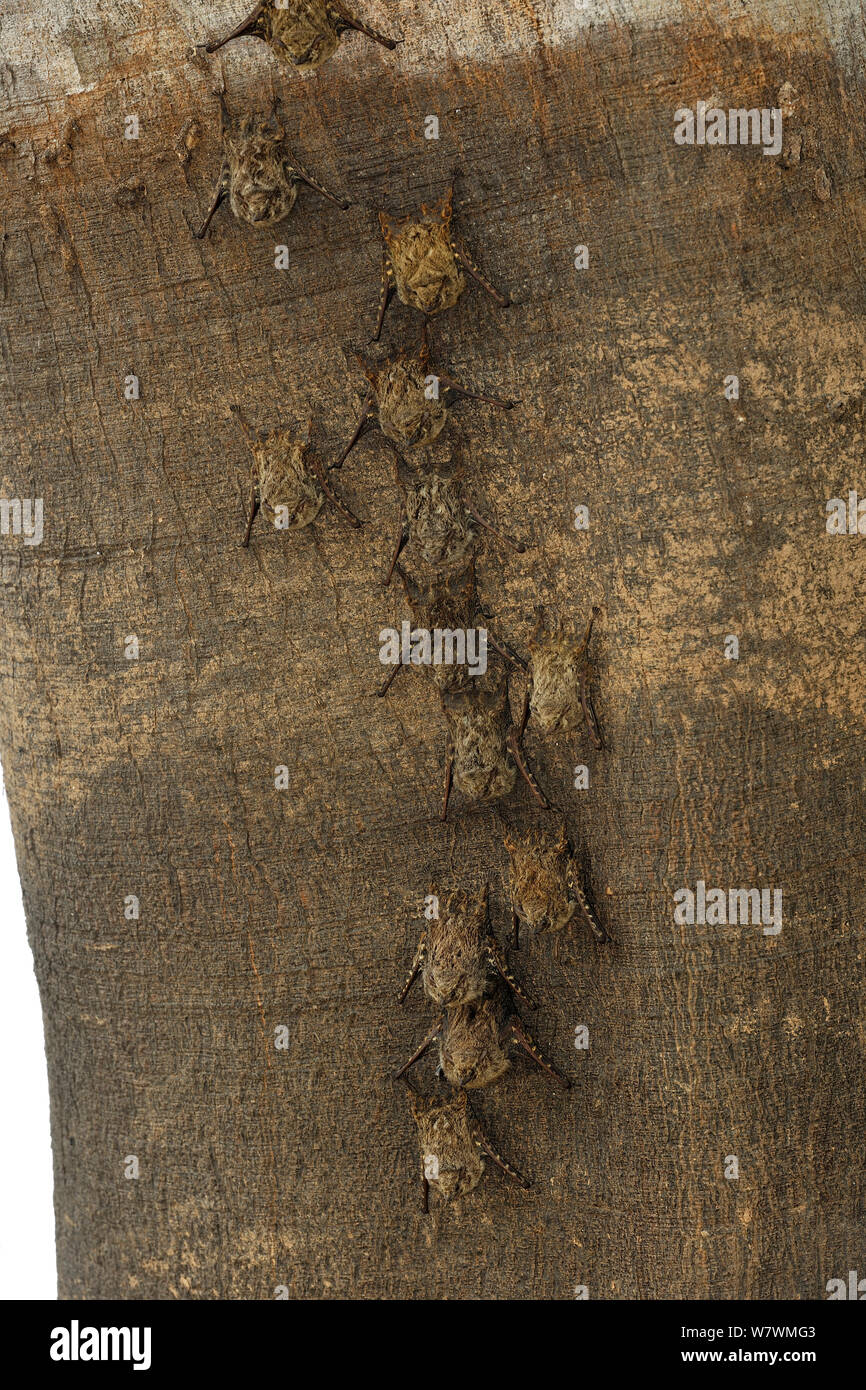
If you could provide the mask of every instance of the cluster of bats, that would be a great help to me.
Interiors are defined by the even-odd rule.
[[[452,227],[454,180],[442,202],[397,220],[378,214],[384,242],[381,295],[373,339],[378,342],[391,296],[424,315],[420,347],[375,365],[355,355],[367,386],[356,428],[336,459],[327,465],[311,445],[311,426],[304,440],[283,429],[257,440],[235,406],[252,454],[250,499],[242,545],[248,546],[257,513],[289,530],[312,525],[327,500],[355,527],[362,525],[331,483],[330,474],[341,468],[365,430],[376,424],[393,454],[402,501],[396,543],[382,583],[400,575],[416,629],[466,632],[482,617],[476,586],[476,549],[481,529],[520,552],[525,546],[497,532],[464,495],[461,464],[433,465],[427,449],[445,428],[451,407],[460,397],[508,410],[519,402],[473,390],[432,369],[427,320],[459,302],[469,276],[502,308],[511,302],[481,272]],[[401,1077],[438,1042],[437,1081],[447,1084],[447,1094],[425,1097],[408,1080],[411,1109],[419,1132],[425,1211],[431,1183],[445,1199],[471,1192],[483,1174],[485,1154],[513,1179],[529,1185],[488,1143],[469,1104],[468,1092],[495,1083],[509,1067],[508,1048],[520,1047],[562,1085],[571,1085],[541,1053],[515,1008],[515,997],[530,1005],[491,930],[487,885],[479,892],[454,891],[437,905],[419,944],[401,1003],[418,975],[438,1014],[432,1028],[396,1076]],[[584,724],[596,749],[604,745],[589,692],[588,649],[596,608],[579,642],[558,622],[549,630],[540,611],[526,660],[486,630],[495,657],[480,674],[459,663],[429,665],[447,729],[442,820],[446,819],[453,789],[469,804],[493,803],[510,794],[521,776],[539,807],[555,811],[534,777],[522,745],[530,718],[543,735],[573,734]],[[223,161],[213,201],[198,235],[205,236],[216,211],[226,198],[236,219],[257,226],[273,225],[290,214],[302,183],[343,208],[350,206],[316,179],[289,149],[276,100],[269,118],[232,118],[221,90]],[[558,830],[537,829],[505,836],[511,863],[513,946],[518,947],[521,924],[529,932],[559,931],[579,913],[600,942],[609,939],[585,900],[563,822]],[[206,46],[209,53],[244,35],[263,39],[280,62],[302,71],[315,69],[335,52],[344,34],[353,30],[392,50],[398,41],[377,33],[335,0],[266,0],[226,37]],[[514,669],[522,671],[526,686],[520,719],[512,720],[508,681]],[[384,697],[402,667],[398,663],[378,693]]]
[[[485,883],[480,891],[454,891],[443,901],[431,894],[432,912],[420,939],[410,972],[398,998],[404,1002],[419,975],[426,995],[438,1012],[428,1034],[395,1075],[402,1078],[434,1044],[438,1044],[437,1076],[447,1085],[447,1094],[425,1097],[410,1083],[410,1104],[420,1140],[423,1210],[427,1211],[431,1184],[446,1201],[470,1193],[484,1173],[485,1154],[509,1177],[526,1189],[528,1181],[498,1153],[480,1126],[467,1093],[495,1084],[509,1070],[509,1048],[521,1048],[563,1088],[572,1084],[541,1052],[516,1009],[515,998],[531,1009],[536,1007],[511,972],[505,955],[492,930],[489,914],[489,887]],[[538,829],[506,836],[505,845],[510,857],[513,943],[517,948],[521,925],[532,934],[560,930],[579,913],[601,943],[610,939],[597,921],[580,886],[571,848],[563,825],[557,833]]]

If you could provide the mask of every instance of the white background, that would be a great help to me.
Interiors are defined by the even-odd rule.
[[[26,930],[6,795],[0,782],[0,1115],[3,1119],[0,1140],[0,1299],[56,1299],[52,1162],[51,1157],[47,1076],[40,1002]]]

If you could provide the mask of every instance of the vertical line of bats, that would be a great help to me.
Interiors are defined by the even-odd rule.
[[[519,401],[474,389],[431,367],[428,320],[458,304],[470,279],[504,310],[512,301],[488,278],[453,227],[455,171],[442,201],[399,217],[379,211],[383,243],[381,288],[372,341],[379,341],[392,296],[422,315],[421,346],[374,361],[352,354],[367,384],[356,426],[337,457],[328,464],[313,439],[313,423],[257,436],[237,405],[232,406],[251,453],[249,500],[241,545],[249,547],[257,514],[292,531],[314,524],[327,501],[353,528],[362,524],[335,487],[330,475],[343,467],[364,432],[377,426],[393,456],[401,503],[394,550],[382,569],[385,586],[399,574],[416,631],[465,632],[488,617],[480,607],[476,584],[476,552],[482,532],[520,553],[526,546],[500,533],[466,497],[463,461],[436,466],[425,451],[447,425],[451,408],[460,399],[510,411]],[[472,1192],[483,1175],[486,1157],[522,1188],[530,1185],[489,1142],[468,1095],[498,1081],[510,1067],[510,1051],[521,1050],[564,1089],[572,1084],[540,1050],[515,1005],[535,1007],[512,973],[490,922],[488,885],[436,896],[399,1002],[404,1003],[416,978],[437,1012],[430,1030],[396,1074],[406,1082],[420,1146],[423,1208],[427,1212],[431,1186],[446,1200]],[[496,802],[513,793],[521,778],[539,809],[556,818],[557,810],[536,779],[523,745],[531,721],[543,735],[573,735],[583,726],[598,751],[604,746],[590,691],[589,643],[598,608],[594,608],[579,642],[558,618],[548,625],[540,609],[526,658],[485,626],[493,660],[476,673],[459,663],[427,665],[447,726],[441,820],[446,820],[455,790],[468,806]],[[204,239],[223,202],[238,221],[262,228],[288,217],[304,187],[344,210],[351,205],[308,170],[289,145],[277,97],[267,118],[231,115],[223,84],[220,89],[222,160],[213,194],[197,236]],[[510,861],[511,945],[519,949],[521,933],[555,932],[581,918],[601,944],[610,940],[586,897],[561,811],[557,825],[507,831],[504,842]],[[304,72],[316,69],[334,54],[345,36],[356,33],[390,50],[403,41],[378,33],[338,0],[265,0],[229,33],[205,45],[209,54],[242,37],[263,40],[281,65]],[[408,1073],[435,1044],[438,1056],[430,1094],[423,1094]],[[516,670],[526,682],[520,717],[512,718],[509,684]],[[385,697],[402,667],[398,662],[378,693]]]

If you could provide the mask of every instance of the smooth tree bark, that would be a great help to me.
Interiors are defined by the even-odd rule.
[[[2,309],[2,755],[44,1019],[51,1092],[60,1294],[72,1298],[554,1298],[824,1298],[827,1281],[866,1267],[863,1239],[864,661],[864,537],[827,534],[827,500],[864,494],[864,17],[854,2],[738,5],[730,14],[702,5],[356,0],[367,21],[406,40],[393,54],[355,36],[307,80],[282,69],[263,43],[242,39],[211,59],[200,46],[242,19],[242,1],[16,0],[0,22],[0,294]],[[523,1060],[475,1102],[487,1132],[534,1186],[524,1193],[491,1169],[471,1197],[420,1213],[418,1147],[403,1089],[390,1078],[432,1022],[420,990],[398,1007],[427,892],[490,882],[493,922],[502,941],[510,919],[503,829],[542,821],[524,786],[492,810],[456,800],[447,826],[438,820],[446,727],[430,682],[405,674],[380,701],[379,632],[408,616],[400,584],[380,585],[399,514],[392,458],[372,432],[334,477],[365,526],[356,533],[332,507],[296,536],[259,521],[242,550],[250,457],[231,405],[259,432],[308,422],[325,460],[350,436],[364,384],[344,355],[371,337],[380,286],[379,207],[398,215],[441,198],[457,165],[455,225],[487,274],[515,300],[503,310],[475,287],[430,326],[435,363],[460,379],[522,400],[511,413],[461,404],[435,447],[461,456],[472,501],[529,548],[520,556],[490,541],[478,560],[480,596],[499,632],[525,653],[539,602],[580,634],[593,603],[602,609],[590,652],[604,751],[581,739],[527,739],[538,778],[564,810],[588,893],[615,941],[602,947],[582,928],[526,943],[511,965],[541,1002],[533,1033],[575,1084],[567,1094]],[[218,175],[220,76],[232,111],[267,111],[275,91],[298,158],[354,204],[346,213],[304,189],[290,221],[257,231],[218,211],[207,240],[195,239]],[[784,108],[784,149],[676,144],[674,112],[702,101],[726,108]],[[713,887],[783,890],[783,927],[674,921],[675,893]],[[421,319],[395,302],[384,335],[395,348],[417,344]],[[43,499],[43,540],[15,533],[13,499]]]

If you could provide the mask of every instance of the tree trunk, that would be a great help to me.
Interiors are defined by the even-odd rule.
[[[263,43],[241,39],[221,52],[229,108],[266,112],[275,90],[298,158],[354,204],[345,213],[305,189],[287,223],[257,231],[220,209],[204,242],[195,238],[219,172],[219,60],[193,48],[238,23],[245,6],[24,0],[2,22],[3,497],[44,499],[44,539],[2,536],[2,755],[44,1018],[51,1090],[60,1296],[85,1298],[311,1298],[573,1298],[813,1298],[866,1257],[863,1245],[864,1022],[863,537],[826,534],[826,500],[866,491],[864,471],[864,190],[863,13],[851,0],[739,6],[733,19],[700,5],[356,0],[367,21],[406,40],[393,54],[355,35],[310,79],[286,72]],[[399,514],[391,456],[374,431],[335,476],[363,531],[327,507],[310,529],[289,535],[259,521],[242,550],[250,455],[229,406],[239,404],[257,433],[309,420],[324,457],[334,457],[354,426],[361,388],[343,348],[365,348],[375,322],[381,255],[377,208],[399,215],[441,198],[457,165],[455,228],[513,305],[502,310],[476,286],[430,326],[436,362],[459,379],[522,398],[513,412],[460,404],[436,448],[461,452],[472,501],[531,548],[520,556],[489,540],[478,560],[480,596],[511,645],[525,653],[539,601],[578,633],[598,602],[591,679],[607,747],[528,733],[537,778],[565,811],[588,893],[615,941],[605,948],[578,927],[527,942],[511,966],[542,1003],[532,1031],[575,1086],[567,1094],[522,1060],[476,1102],[487,1133],[534,1185],[524,1193],[491,1168],[471,1196],[420,1212],[418,1144],[403,1087],[390,1079],[432,1022],[420,991],[397,1006],[428,893],[490,881],[493,922],[502,941],[510,921],[504,828],[541,822],[525,786],[491,810],[456,799],[447,826],[439,822],[445,728],[432,684],[412,673],[377,700],[379,631],[408,617],[400,584],[380,585]],[[677,107],[774,108],[787,82],[784,153],[675,143]],[[676,923],[674,893],[698,884],[783,890],[783,927]],[[395,347],[417,343],[420,317],[395,301],[385,325]],[[575,765],[589,767],[589,788],[573,788]]]

